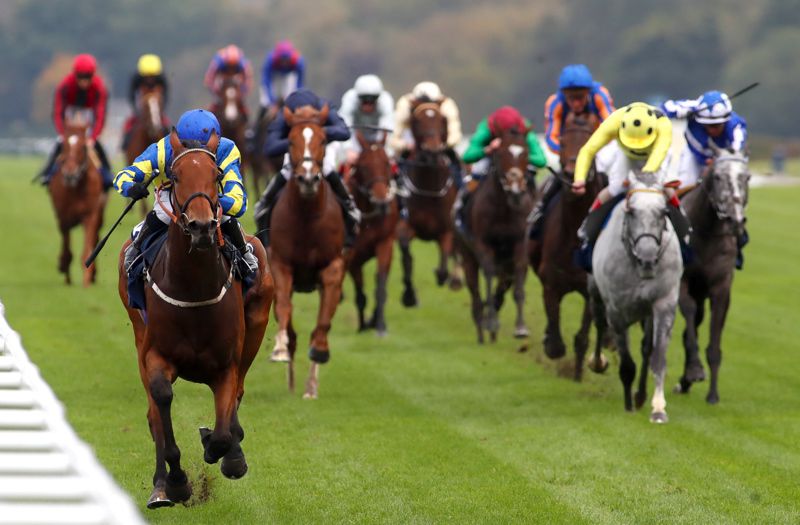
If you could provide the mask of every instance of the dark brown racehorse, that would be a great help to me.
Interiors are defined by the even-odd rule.
[[[102,225],[107,196],[103,189],[102,177],[99,171],[100,162],[95,151],[87,145],[87,124],[80,121],[66,123],[63,139],[62,151],[56,161],[56,171],[50,181],[48,186],[62,239],[58,268],[65,276],[65,282],[71,285],[70,267],[72,256],[70,245],[70,230],[82,224],[84,232],[84,244],[81,261],[86,260],[98,242],[99,231]],[[96,281],[96,262],[83,270],[83,285],[88,286]]]
[[[499,327],[498,312],[503,302],[505,292],[513,286],[517,313],[514,336],[520,338],[528,337],[529,332],[524,321],[523,312],[525,297],[524,289],[528,263],[525,250],[526,218],[532,209],[534,188],[529,188],[527,182],[528,147],[526,140],[527,130],[521,132],[515,131],[505,131],[500,137],[500,145],[493,154],[491,166],[486,178],[474,192],[464,209],[464,228],[456,233],[456,247],[462,257],[466,282],[472,298],[472,317],[477,329],[479,343],[484,343],[484,330],[489,332],[491,342],[495,342]],[[484,278],[485,294],[482,298],[479,285],[479,276],[482,272]]]
[[[219,98],[212,106],[212,110],[215,114],[219,122],[222,136],[234,141],[242,156],[240,163],[240,169],[243,177],[245,177],[245,172],[249,167],[249,159],[246,140],[247,114],[245,102],[242,95],[241,84],[244,80],[241,73],[224,73],[220,82]]]
[[[561,194],[548,213],[539,238],[528,240],[528,251],[531,267],[540,279],[547,322],[543,344],[546,355],[552,359],[563,357],[566,353],[566,347],[561,335],[560,318],[560,305],[564,296],[572,292],[579,292],[584,298],[584,307],[581,319],[581,326],[574,339],[576,357],[574,379],[581,380],[583,363],[589,340],[589,331],[592,319],[589,305],[586,272],[573,262],[573,254],[579,246],[577,232],[593,201],[604,185],[601,177],[592,166],[586,182],[586,193],[581,196],[575,195],[569,188],[573,179],[576,161],[579,150],[588,140],[599,124],[599,119],[593,114],[588,113],[577,115],[570,113],[565,121],[560,141],[560,158],[561,170],[553,182],[562,186]],[[608,366],[600,350],[590,362],[590,368],[596,371],[603,371]]]
[[[344,238],[344,223],[340,207],[333,192],[323,179],[322,170],[326,139],[323,123],[327,120],[329,109],[327,105],[318,111],[309,106],[298,108],[294,113],[284,106],[284,116],[290,131],[288,136],[292,175],[275,205],[272,214],[271,242],[268,252],[270,267],[275,280],[276,303],[275,312],[279,327],[271,361],[288,362],[288,381],[290,390],[294,390],[294,376],[293,361],[298,338],[292,323],[292,295],[293,291],[304,292],[320,291],[320,303],[316,326],[311,335],[309,356],[312,361],[304,395],[308,399],[314,399],[318,396],[319,365],[327,362],[330,358],[328,336],[333,317],[341,297],[341,288],[345,270],[345,262],[342,254]]]
[[[190,498],[191,489],[180,463],[180,452],[173,433],[171,413],[172,383],[179,378],[208,385],[214,393],[216,420],[213,432],[204,428],[200,430],[205,462],[215,463],[222,458],[221,471],[226,477],[237,479],[246,474],[247,466],[240,444],[244,435],[237,413],[244,391],[243,387],[245,376],[258,351],[267,324],[273,296],[273,283],[266,266],[266,255],[260,241],[250,238],[259,261],[259,272],[255,283],[243,298],[241,282],[233,278],[230,265],[218,247],[220,210],[217,191],[220,174],[214,156],[219,138],[213,135],[207,149],[185,149],[173,130],[170,139],[174,154],[171,171],[173,187],[170,198],[174,213],[165,244],[148,272],[145,293],[147,305],[146,323],[140,311],[128,308],[127,278],[123,265],[125,245],[119,256],[119,293],[133,326],[140,373],[148,398],[148,419],[156,451],[156,469],[153,481],[154,488],[147,504],[150,509],[174,504]]]
[[[143,152],[148,146],[164,137],[165,133],[163,121],[164,115],[164,99],[163,88],[159,85],[148,88],[141,88],[137,97],[137,112],[125,150],[127,165],[132,165],[135,158]],[[141,203],[142,215],[147,213],[147,201],[142,198]]]
[[[710,309],[709,343],[705,354],[712,375],[706,400],[713,405],[719,401],[718,386],[718,375],[722,357],[721,340],[730,299],[737,248],[737,238],[742,235],[746,219],[745,213],[748,197],[748,182],[750,177],[746,156],[717,150],[710,174],[705,176],[701,184],[683,198],[682,202],[693,228],[690,243],[694,259],[685,267],[682,279],[679,306],[686,322],[683,340],[686,355],[685,370],[675,391],[682,393],[688,393],[693,382],[701,381],[706,377],[698,353],[698,329],[705,315],[705,302],[709,299]]]
[[[416,146],[405,162],[406,167],[402,174],[403,185],[409,194],[405,201],[409,219],[400,221],[397,234],[402,256],[404,290],[402,298],[403,304],[408,307],[417,305],[417,298],[412,279],[413,259],[410,250],[410,242],[415,236],[426,241],[436,241],[439,246],[440,258],[438,267],[435,271],[437,282],[441,287],[450,277],[450,286],[455,289],[461,287],[461,279],[457,272],[448,273],[448,259],[453,257],[453,237],[454,231],[451,210],[457,193],[450,169],[451,159],[446,155],[447,120],[440,110],[440,104],[435,102],[414,102],[411,108],[410,126]]]
[[[392,176],[390,160],[384,150],[386,135],[378,142],[368,142],[360,131],[355,132],[362,150],[357,160],[348,182],[350,191],[362,213],[362,219],[360,232],[354,245],[348,256],[348,269],[354,282],[359,321],[359,331],[375,329],[380,337],[385,335],[387,330],[384,309],[387,293],[387,281],[392,261],[393,247],[399,215],[396,199],[396,187]],[[362,266],[374,256],[377,260],[375,306],[371,319],[365,322],[364,312],[366,308],[367,298],[364,291]]]

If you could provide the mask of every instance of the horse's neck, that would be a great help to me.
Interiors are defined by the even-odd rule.
[[[168,229],[167,238],[161,255],[154,265],[153,279],[168,293],[178,290],[187,292],[196,297],[208,297],[217,294],[227,278],[227,273],[221,252],[216,244],[207,250],[192,250],[189,236],[184,234],[176,223],[171,223]]]
[[[718,226],[719,220],[714,209],[709,193],[707,192],[712,189],[707,187],[705,183],[701,183],[701,186],[697,187],[684,197],[684,208],[695,232],[702,236],[712,233]]]
[[[600,183],[596,176],[586,187],[586,193],[579,197],[573,198],[569,198],[570,188],[565,185],[562,189],[562,194],[560,200],[560,219],[561,224],[576,231],[587,215],[590,206],[600,191]]]
[[[445,163],[440,161],[440,156],[436,154],[422,156],[428,158],[424,160],[411,159],[419,164],[414,165],[409,175],[421,189],[438,189],[446,180],[450,173],[449,167]]]

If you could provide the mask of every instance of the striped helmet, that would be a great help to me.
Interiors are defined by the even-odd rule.
[[[698,100],[698,108],[695,113],[694,119],[701,124],[719,124],[727,122],[730,118],[732,111],[732,105],[728,96],[724,93],[717,91],[708,91],[701,96]]]

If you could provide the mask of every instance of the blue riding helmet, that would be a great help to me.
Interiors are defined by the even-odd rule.
[[[572,64],[564,67],[559,78],[559,89],[580,88],[584,88],[589,89],[593,87],[593,78],[587,66],[583,64]]]
[[[195,141],[203,145],[206,145],[211,136],[212,132],[216,132],[217,136],[221,136],[221,132],[220,125],[215,115],[209,111],[202,109],[194,109],[184,113],[177,122],[176,129],[178,137],[181,141]]]
[[[701,124],[719,124],[724,123],[730,120],[733,109],[728,95],[719,91],[709,91],[703,94],[698,101],[698,107],[694,117],[697,122]]]

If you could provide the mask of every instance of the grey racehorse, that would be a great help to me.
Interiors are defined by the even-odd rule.
[[[626,199],[613,210],[607,226],[601,233],[595,245],[592,261],[594,271],[589,283],[593,310],[600,337],[606,322],[613,331],[620,356],[620,377],[623,384],[625,409],[633,410],[631,387],[636,374],[636,366],[630,355],[628,340],[628,327],[640,321],[645,326],[645,339],[642,344],[643,359],[639,385],[636,395],[636,408],[642,407],[646,397],[646,372],[649,361],[655,380],[650,421],[664,424],[667,420],[664,386],[666,367],[666,353],[674,322],[683,268],[678,239],[667,217],[666,198],[660,183],[653,177],[632,178]]]
[[[722,357],[721,344],[722,333],[729,304],[737,249],[737,239],[744,234],[745,210],[748,198],[748,182],[750,177],[746,157],[742,154],[717,149],[711,170],[698,187],[684,197],[683,204],[693,225],[693,232],[690,240],[694,256],[683,275],[679,305],[686,322],[683,340],[686,356],[684,373],[676,387],[676,392],[687,393],[693,382],[701,381],[706,377],[698,353],[698,328],[704,317],[706,299],[710,302],[709,342],[706,352],[711,378],[707,401],[713,404],[719,401],[717,382]]]

